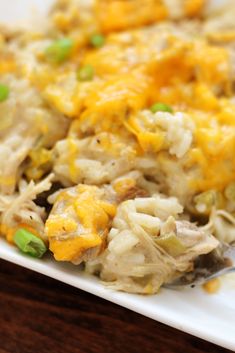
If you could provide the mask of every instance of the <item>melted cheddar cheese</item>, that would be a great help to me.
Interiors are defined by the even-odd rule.
[[[234,134],[235,122],[233,116],[235,110],[233,105],[228,98],[231,93],[231,69],[228,51],[224,48],[209,44],[203,37],[193,41],[183,39],[167,32],[163,34],[152,31],[156,42],[160,46],[164,41],[165,49],[158,51],[154,50],[152,38],[147,44],[143,39],[149,30],[131,30],[125,37],[123,33],[107,35],[105,47],[96,50],[88,48],[81,57],[81,65],[94,65],[95,77],[91,82],[77,82],[73,77],[69,85],[68,78],[76,68],[72,61],[67,68],[52,68],[57,78],[43,89],[46,98],[51,105],[62,113],[77,119],[76,127],[78,135],[88,132],[100,133],[104,131],[113,133],[122,134],[125,130],[136,137],[142,150],[155,153],[166,148],[165,136],[160,129],[155,131],[146,131],[145,122],[137,122],[136,116],[139,111],[149,108],[154,102],[159,101],[171,105],[175,111],[183,111],[189,115],[195,126],[192,148],[189,152],[185,162],[185,168],[200,167],[200,172],[196,179],[192,178],[190,185],[196,192],[211,189],[222,190],[234,177],[235,164],[233,159],[234,151]],[[71,175],[79,171],[72,167],[76,151],[73,158],[70,153],[70,165]]]
[[[119,170],[126,163],[123,174],[137,170],[154,183],[163,183],[163,191],[170,194],[177,194],[177,188],[168,186],[171,180],[166,170],[170,164],[178,167],[186,181],[184,187],[187,201],[197,193],[210,190],[223,192],[227,185],[235,180],[235,119],[233,51],[230,46],[235,40],[235,31],[229,28],[224,32],[204,33],[203,19],[206,0],[175,0],[179,5],[179,13],[175,15],[169,5],[171,1],[157,0],[97,0],[86,2],[78,0],[60,0],[52,11],[50,25],[41,33],[21,33],[4,53],[8,38],[0,37],[0,74],[9,81],[9,75],[28,81],[42,99],[45,109],[67,118],[69,127],[68,132],[62,125],[63,149],[61,153],[59,142],[48,148],[38,147],[47,133],[47,125],[40,123],[40,112],[34,108],[30,113],[37,121],[42,136],[28,153],[17,174],[36,180],[40,179],[52,169],[63,186],[69,188],[59,193],[47,220],[45,230],[52,251],[58,261],[80,262],[91,248],[97,254],[103,246],[117,208],[104,192],[103,183],[112,183],[113,179],[122,175],[115,171],[115,162],[119,161]],[[48,46],[64,38],[72,42],[72,50],[62,62],[52,62],[47,58]],[[135,190],[135,180],[127,178],[125,183],[114,182],[117,194],[125,195],[130,187]],[[152,105],[159,102],[171,107],[170,112],[151,112]],[[92,168],[102,169],[93,186],[81,184],[92,179]],[[92,74],[84,79],[79,78],[80,69],[91,68]],[[91,39],[97,34],[102,37],[101,44],[94,44]],[[13,233],[5,229],[3,232],[11,242]],[[183,19],[200,18],[201,22],[188,22]],[[8,102],[4,102],[2,113],[7,107]],[[14,182],[8,177],[7,183]],[[185,138],[186,148],[182,146]],[[178,19],[177,24],[172,19]]]
[[[104,193],[95,186],[79,185],[77,187],[71,188],[61,192],[56,198],[52,212],[47,220],[45,229],[49,242],[50,249],[53,253],[57,261],[70,261],[76,263],[81,262],[89,249],[95,250],[95,254],[99,253],[104,245],[105,239],[109,230],[111,220],[115,216],[116,210],[115,205],[108,201],[105,197]]]

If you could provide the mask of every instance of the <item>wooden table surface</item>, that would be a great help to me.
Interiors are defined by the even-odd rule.
[[[3,261],[0,262],[0,353],[138,353],[203,353],[225,353],[229,351],[159,323],[87,293],[38,274]]]

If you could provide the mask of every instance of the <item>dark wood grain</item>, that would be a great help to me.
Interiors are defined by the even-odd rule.
[[[148,353],[185,353],[200,353],[204,352],[225,353],[229,351],[171,328],[89,294],[46,277],[0,260],[0,353],[115,353],[135,353],[139,352]]]

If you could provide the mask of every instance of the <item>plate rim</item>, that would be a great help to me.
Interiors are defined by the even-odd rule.
[[[190,322],[179,322],[179,318],[174,318],[171,312],[167,312],[165,307],[160,305],[153,310],[152,311],[150,306],[147,311],[145,306],[138,305],[142,302],[146,302],[146,298],[149,298],[150,303],[156,297],[165,293],[167,293],[168,289],[162,290],[162,293],[150,296],[144,296],[119,292],[107,288],[95,277],[80,271],[74,271],[78,268],[71,264],[57,263],[47,256],[45,259],[41,260],[31,258],[20,253],[12,246],[8,244],[2,239],[0,239],[0,259],[4,260],[54,279],[109,301],[157,321],[194,336],[231,350],[235,352],[235,338],[228,336],[223,338],[222,329],[218,331],[215,335],[208,324],[203,330],[193,320]],[[70,268],[72,269],[70,274]]]

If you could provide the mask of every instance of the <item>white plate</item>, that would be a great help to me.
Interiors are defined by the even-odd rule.
[[[30,269],[91,293],[156,320],[176,328],[230,349],[235,351],[235,279],[227,280],[219,292],[213,295],[208,295],[199,288],[180,292],[170,290],[162,289],[158,295],[152,296],[141,296],[111,291],[100,284],[98,280],[94,277],[90,277],[79,271],[78,267],[72,265],[56,263],[49,257],[42,260],[36,260],[22,255],[14,248],[10,246],[0,239],[0,258]],[[0,0],[0,22],[4,22],[13,26],[21,24],[30,19],[35,6],[43,17],[49,6],[53,0]],[[222,0],[217,0],[217,2],[222,2]]]
[[[18,252],[15,248],[5,243],[5,241],[0,238],[0,258],[22,266],[86,291],[137,312],[153,319],[217,344],[229,349],[235,351],[235,279],[231,280],[228,279],[217,294],[209,295],[199,288],[186,290],[180,292],[172,290],[162,289],[159,294],[152,296],[146,296],[134,295],[113,291],[103,286],[95,277],[87,275],[80,271],[78,266],[67,264],[57,263],[49,257],[39,260],[24,256]]]
[[[43,25],[43,21],[45,18],[49,8],[53,4],[54,0],[0,0],[0,23],[12,27],[12,28],[17,27],[34,27],[38,25]]]

